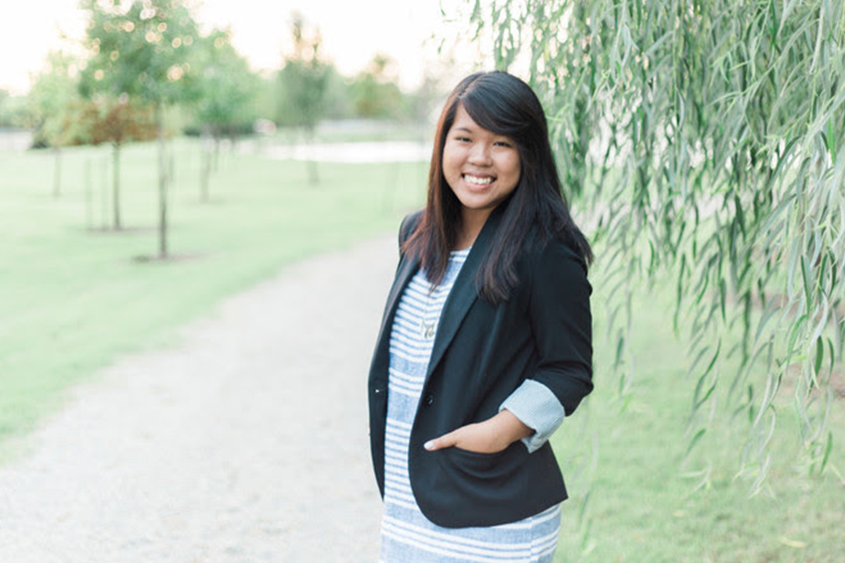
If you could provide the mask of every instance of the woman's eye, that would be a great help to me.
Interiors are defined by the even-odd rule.
[[[512,147],[512,144],[508,142],[504,141],[498,141],[493,145],[498,146],[508,148]]]
[[[468,137],[464,137],[458,136],[460,137],[456,137],[456,140],[460,142],[470,142],[470,140]]]

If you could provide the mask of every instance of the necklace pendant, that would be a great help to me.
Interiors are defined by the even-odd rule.
[[[420,333],[423,338],[428,340],[434,337],[436,323],[432,323],[430,324],[426,323],[424,319],[422,319],[420,325]]]

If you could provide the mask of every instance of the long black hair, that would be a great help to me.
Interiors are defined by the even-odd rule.
[[[461,222],[461,204],[444,178],[442,160],[446,137],[454,122],[458,107],[462,107],[479,126],[494,133],[510,137],[516,144],[521,165],[521,175],[514,192],[499,206],[504,206],[500,223],[488,252],[481,262],[478,274],[479,292],[482,298],[494,304],[506,300],[519,281],[516,272],[516,261],[524,248],[531,243],[542,243],[556,237],[562,238],[587,265],[593,260],[590,245],[572,219],[563,193],[549,139],[547,123],[541,103],[531,88],[520,79],[504,72],[494,71],[473,74],[463,79],[449,95],[438,122],[430,166],[427,202],[419,227],[405,243],[404,252],[420,259],[429,279],[436,284],[443,279]]]

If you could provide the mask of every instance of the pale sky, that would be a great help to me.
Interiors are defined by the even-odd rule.
[[[400,83],[407,88],[413,88],[421,78],[425,64],[438,61],[434,41],[425,42],[433,35],[449,37],[459,33],[459,27],[442,21],[439,0],[203,0],[195,12],[198,21],[205,27],[231,27],[233,45],[249,59],[254,69],[278,69],[289,33],[289,20],[293,10],[299,11],[307,21],[320,27],[324,40],[323,53],[333,61],[342,74],[351,75],[362,69],[375,53],[385,53],[398,61]],[[48,51],[62,46],[60,38],[62,33],[72,38],[81,38],[84,32],[84,19],[77,0],[36,0],[5,5],[0,14],[0,87],[19,95],[29,89],[31,75],[41,70]],[[464,3],[452,0],[451,4],[456,6]]]

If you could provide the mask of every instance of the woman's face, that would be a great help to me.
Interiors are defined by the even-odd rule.
[[[486,219],[495,207],[514,191],[520,178],[521,163],[516,144],[511,138],[494,133],[479,126],[460,104],[457,109],[454,122],[447,134],[442,157],[442,166],[444,177],[463,207],[464,218],[470,212]]]

